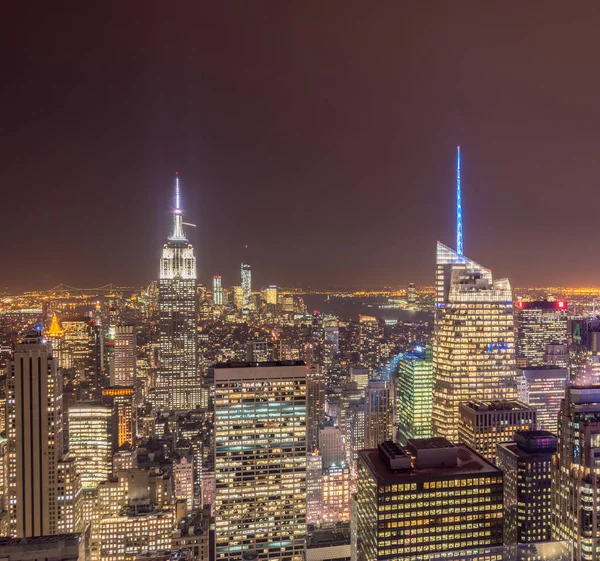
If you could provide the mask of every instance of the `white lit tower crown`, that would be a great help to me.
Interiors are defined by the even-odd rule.
[[[201,401],[201,391],[197,368],[196,319],[196,261],[193,249],[183,230],[183,214],[180,204],[179,175],[175,176],[175,205],[173,211],[173,228],[163,249],[160,261],[159,292],[159,338],[160,364],[156,382],[155,405],[158,410],[186,410],[195,408]]]

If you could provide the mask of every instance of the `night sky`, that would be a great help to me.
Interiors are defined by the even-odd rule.
[[[456,143],[462,145],[465,253],[515,285],[600,285],[598,258],[600,195],[600,2],[492,2],[240,1],[223,2],[12,2],[3,7],[1,101],[3,139],[0,172],[2,215],[0,221],[1,285],[17,290],[49,288],[61,282],[76,286],[98,286],[109,282],[140,285],[157,277],[161,247],[169,231],[174,171],[180,171],[185,220],[199,225],[187,232],[196,249],[200,282],[220,273],[226,286],[239,283],[239,263],[243,258],[252,264],[255,285],[350,286],[401,286],[410,281],[432,285],[436,239],[454,247],[454,163]]]

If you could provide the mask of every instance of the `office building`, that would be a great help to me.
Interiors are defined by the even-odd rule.
[[[0,560],[5,561],[86,561],[85,537],[77,533],[66,533],[59,535],[28,537],[24,538],[6,537],[0,537]]]
[[[323,468],[326,468],[332,465],[339,465],[344,463],[346,459],[342,438],[342,433],[339,427],[331,425],[326,425],[319,428],[318,445],[319,451],[322,458]]]
[[[62,380],[51,350],[34,332],[16,345],[13,357],[7,364],[7,394],[6,419],[7,443],[6,455],[7,465],[9,532],[14,536],[25,538],[57,534],[59,527],[57,469],[63,447],[62,424]]]
[[[51,323],[49,327],[44,334],[48,342],[51,345],[52,353],[57,362],[59,368],[67,368],[67,362],[65,350],[65,331],[60,325],[57,314],[53,312]]]
[[[115,331],[114,345],[112,357],[111,380],[111,386],[120,386],[135,387],[137,353],[136,332],[133,325],[117,325]]]
[[[358,389],[365,389],[369,382],[370,373],[368,368],[360,367],[350,367],[350,381],[356,384]]]
[[[83,381],[90,368],[92,361],[91,353],[92,347],[92,337],[90,321],[87,317],[75,316],[77,317],[67,317],[62,319],[62,328],[64,332],[62,343],[61,358],[62,368],[72,372],[76,380]]]
[[[242,310],[244,306],[244,292],[242,286],[235,286],[232,288],[233,294],[233,304],[238,310]]]
[[[175,206],[173,213],[173,229],[164,247],[160,263],[159,290],[159,367],[156,383],[154,401],[157,410],[190,410],[201,404],[201,382],[197,372],[196,287],[196,261],[193,248],[186,237],[183,228],[183,214],[180,206],[179,179],[177,175],[176,180]]]
[[[570,540],[574,545],[574,558],[580,561],[595,561],[600,555],[600,538],[596,513],[600,511],[600,497],[597,491],[600,485],[597,450],[600,439],[600,385],[584,386],[573,385],[567,388],[559,413],[558,450],[553,459],[551,475],[552,487],[552,539],[557,540]]]
[[[249,362],[266,362],[274,360],[274,351],[273,344],[269,341],[248,341],[246,344],[246,360]]]
[[[434,383],[432,415],[432,434],[454,440],[458,438],[459,403],[475,399],[488,400],[516,399],[513,312],[511,285],[506,279],[493,281],[491,271],[470,260],[438,242],[437,252],[436,300],[433,353]]]
[[[216,475],[215,518],[216,560],[238,560],[242,554],[251,552],[258,559],[278,559],[301,560],[304,552],[306,528],[306,464],[307,460],[306,437],[306,367],[302,361],[260,364],[252,363],[233,366],[217,364],[214,370],[215,429],[216,449],[215,469]]]
[[[323,466],[322,457],[317,449],[314,452],[309,454],[307,458],[306,483],[307,509],[307,514],[306,521],[307,525],[314,524],[320,524],[322,520],[323,480]]]
[[[566,301],[549,299],[540,301],[526,301],[520,300],[516,302],[515,311],[515,321],[517,329],[516,354],[517,365],[524,368],[530,366],[540,366],[546,364],[545,357],[547,346],[551,344],[567,344],[568,322],[567,312],[568,306]]]
[[[434,339],[433,350],[434,384],[432,414],[432,434],[455,441],[458,437],[459,403],[475,399],[484,400],[516,399],[515,362],[515,344],[512,293],[511,286],[507,278],[494,281],[490,270],[464,256],[460,148],[457,146],[456,176],[456,252],[438,241],[437,245],[435,290]]]
[[[517,383],[518,399],[536,409],[537,423],[537,428],[557,434],[560,404],[565,395],[565,390],[569,380],[569,371],[566,367],[546,366],[537,366],[517,370]]]
[[[318,446],[318,435],[319,427],[324,418],[325,398],[325,381],[323,372],[321,368],[313,366],[307,369],[307,447],[309,451],[314,451]]]
[[[194,467],[193,456],[190,452],[189,454],[181,454],[173,459],[173,472],[174,494],[174,498],[186,501],[187,512],[191,513],[194,507]]]
[[[513,545],[519,543],[546,542],[551,540],[551,469],[552,457],[557,449],[557,437],[548,431],[520,431],[515,433],[514,441],[498,444],[497,453],[497,465],[504,473],[504,545]]]
[[[107,479],[112,471],[112,443],[111,424],[113,413],[111,407],[97,403],[83,403],[70,406],[68,412],[69,452],[75,459],[77,470],[80,476],[83,489],[94,488],[101,482]]]
[[[361,365],[369,369],[370,375],[372,376],[381,362],[381,352],[380,345],[383,334],[383,330],[377,318],[372,316],[361,315],[359,319],[359,359]]]
[[[248,309],[250,305],[250,301],[252,293],[251,276],[251,265],[243,263],[241,265],[241,285],[243,298],[242,305],[242,309]]]
[[[391,439],[393,430],[392,421],[392,410],[389,385],[387,381],[379,381],[371,380],[365,390],[365,410],[364,417],[365,421],[364,436],[364,446],[367,448],[376,448],[378,444]]]
[[[271,285],[263,290],[263,297],[267,305],[273,305],[273,306],[278,304],[278,295],[277,286]]]
[[[406,449],[390,441],[380,444],[378,448],[359,451],[357,504],[356,509],[356,540],[353,553],[357,561],[379,561],[397,559],[405,561],[422,560],[448,551],[501,546],[503,539],[503,472],[465,445],[454,445],[444,438],[409,440]]]
[[[213,280],[213,304],[216,306],[223,306],[223,295],[222,280],[221,276],[214,275]]]
[[[352,478],[349,466],[345,462],[337,465],[330,465],[324,468],[322,472],[322,510],[321,519],[322,523],[329,524],[350,521],[350,500],[351,494]]]
[[[398,440],[404,446],[409,438],[431,438],[431,423],[433,380],[433,362],[431,346],[415,345],[412,351],[399,357],[397,372],[395,378],[396,389],[395,394],[395,405]]]
[[[113,441],[113,448],[115,451],[126,443],[133,447],[135,439],[136,411],[134,389],[133,387],[110,387],[102,390],[103,401],[107,402],[112,407],[113,413],[112,423]]]
[[[532,431],[536,429],[536,409],[518,401],[505,401],[472,401],[460,404],[459,409],[460,414],[459,423],[459,441],[470,446],[492,463],[496,462],[496,448],[499,443],[512,441],[515,431]]]

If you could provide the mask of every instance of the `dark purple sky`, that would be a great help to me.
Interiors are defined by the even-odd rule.
[[[462,144],[466,254],[520,286],[535,284],[599,285],[597,256],[600,201],[600,4],[596,2],[431,2],[265,1],[253,2],[55,2],[13,3],[3,11],[2,130],[0,247],[2,258],[1,285],[13,289],[48,288],[62,281],[71,285],[141,284],[157,276],[160,248],[168,232],[173,171],[181,173],[186,220],[199,224],[189,235],[196,248],[200,281],[222,273],[225,286],[238,283],[244,243],[256,284],[376,286],[433,283],[435,240],[454,245],[454,152],[456,143]]]

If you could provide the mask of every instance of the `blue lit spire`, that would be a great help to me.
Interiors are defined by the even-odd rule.
[[[461,183],[460,171],[461,169],[460,146],[457,146],[456,182],[456,195],[457,199],[456,204],[456,216],[457,238],[457,253],[459,256],[463,256],[463,231],[462,208]]]

